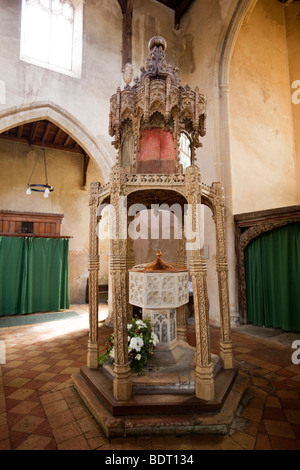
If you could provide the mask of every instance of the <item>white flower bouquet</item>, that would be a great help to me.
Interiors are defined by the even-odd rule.
[[[128,353],[130,364],[132,371],[142,376],[145,367],[153,356],[156,344],[158,343],[158,339],[152,330],[150,321],[148,320],[133,319],[132,323],[127,325],[128,337]],[[103,355],[99,359],[99,364],[103,364],[108,361],[112,361],[114,358],[114,333],[106,341],[105,345],[106,349]]]

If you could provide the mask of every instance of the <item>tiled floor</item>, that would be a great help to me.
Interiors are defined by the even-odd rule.
[[[233,330],[233,339],[235,360],[242,372],[250,376],[250,383],[228,436],[208,436],[198,435],[115,438],[110,441],[106,438],[79,398],[73,387],[71,375],[79,371],[79,367],[86,364],[86,353],[88,334],[88,306],[72,306],[70,310],[76,310],[80,315],[78,319],[0,329],[0,341],[3,341],[6,349],[6,364],[0,367],[0,450],[75,450],[79,449],[120,450],[147,450],[246,449],[269,450],[273,449],[300,450],[300,365],[293,365],[291,358],[293,351],[290,344],[282,344],[272,338],[264,339],[247,334],[243,329]],[[211,328],[211,341],[213,352],[218,353],[217,341],[219,332],[218,328]],[[188,337],[190,344],[194,343],[194,327],[188,325]],[[101,323],[100,332],[101,339],[106,337],[111,331]],[[105,307],[100,305],[100,319],[105,317]]]

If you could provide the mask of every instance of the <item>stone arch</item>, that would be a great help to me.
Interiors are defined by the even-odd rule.
[[[229,76],[232,57],[241,26],[246,22],[253,10],[258,0],[242,0],[234,3],[232,8],[225,23],[221,34],[219,40],[215,64],[216,69],[214,74],[217,78],[217,85],[219,89],[220,103],[219,111],[220,133],[220,141],[222,166],[223,170],[222,178],[225,189],[225,193],[228,199],[227,203],[231,205],[231,198],[232,194],[231,185],[231,169],[230,146],[230,118],[229,103],[230,81]]]
[[[229,74],[232,56],[241,26],[246,22],[253,10],[258,0],[243,0],[237,2],[229,22],[225,25],[219,45],[218,60],[218,84],[221,89],[229,86]]]
[[[219,164],[222,172],[219,177],[222,181],[225,192],[225,210],[226,242],[229,271],[229,288],[231,316],[233,323],[237,323],[239,318],[238,297],[238,280],[236,267],[235,238],[235,233],[233,215],[232,184],[231,166],[230,123],[230,110],[229,106],[230,86],[230,81],[229,76],[232,57],[234,49],[241,27],[250,15],[258,0],[241,0],[234,3],[222,30],[220,37],[216,56],[215,69],[216,85],[219,90],[219,134],[220,160]]]
[[[47,119],[58,126],[67,133],[84,149],[88,156],[94,160],[99,169],[102,182],[108,181],[110,172],[111,164],[105,151],[101,151],[97,142],[79,122],[70,114],[57,105],[50,101],[45,101],[18,106],[5,110],[0,113],[0,134],[13,127],[33,121]]]

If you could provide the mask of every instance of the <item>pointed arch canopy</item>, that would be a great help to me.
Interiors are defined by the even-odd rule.
[[[93,159],[98,167],[103,182],[108,181],[110,172],[111,164],[106,152],[100,149],[99,145],[86,129],[70,114],[57,105],[50,101],[42,102],[21,105],[5,110],[0,113],[0,133],[4,132],[9,129],[19,125],[34,121],[46,119],[55,124],[69,134],[84,150],[89,157]]]

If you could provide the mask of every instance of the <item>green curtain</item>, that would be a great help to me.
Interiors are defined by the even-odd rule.
[[[249,244],[245,251],[245,263],[247,294],[248,322],[261,326],[280,328],[287,331],[300,331],[300,222],[275,229],[256,238]]]
[[[27,266],[27,249],[25,241],[22,237],[0,237],[0,315],[9,315],[21,313],[20,306],[24,304],[24,293],[23,286],[26,278]]]
[[[7,315],[24,314],[57,310],[69,308],[68,258],[69,240],[61,238],[7,237],[0,237],[0,316]]]

